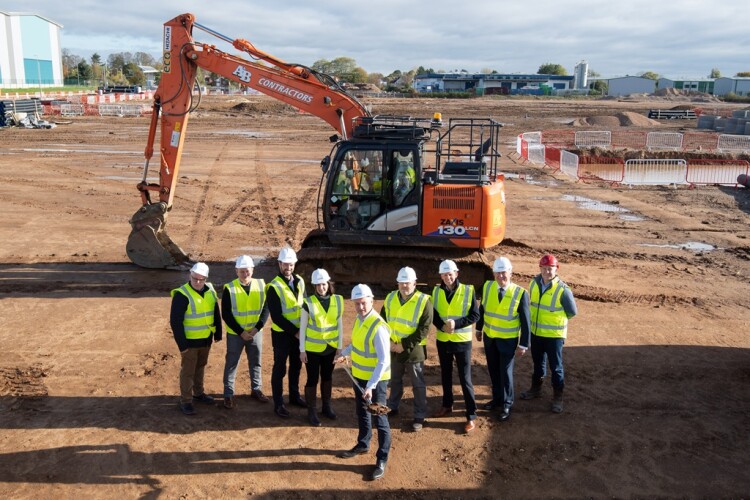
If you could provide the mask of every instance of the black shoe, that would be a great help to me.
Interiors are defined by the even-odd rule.
[[[351,449],[344,451],[335,456],[339,458],[352,458],[358,455],[365,454],[370,450],[368,448],[364,448],[356,446]]]
[[[192,398],[194,402],[199,402],[205,404],[214,404],[214,398],[204,393],[203,394],[195,396],[195,394]]]
[[[279,417],[286,418],[290,418],[291,416],[290,412],[288,411],[284,405],[283,405],[276,407],[274,411]]]
[[[308,407],[306,400],[303,398],[298,394],[298,395],[289,397],[290,404],[304,408]]]
[[[195,415],[196,413],[192,403],[180,403],[179,406],[183,414],[188,415]]]
[[[399,410],[397,409],[391,409],[391,410],[388,414],[389,417],[398,417],[399,413]]]
[[[378,480],[384,476],[387,462],[383,460],[378,460],[374,469],[371,475],[371,480]]]
[[[511,411],[510,407],[505,407],[499,415],[498,419],[502,422],[504,422],[510,419]]]
[[[501,405],[499,405],[493,401],[491,401],[489,402],[484,404],[483,406],[484,410],[490,411],[495,409],[496,408],[497,408]]]

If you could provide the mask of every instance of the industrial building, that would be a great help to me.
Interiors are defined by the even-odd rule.
[[[730,78],[726,77],[716,78],[714,85],[714,95],[723,96],[732,93],[739,96],[750,96],[750,78],[744,77],[736,77]]]
[[[9,12],[0,11],[0,72],[0,88],[50,87],[63,85],[63,75],[61,55],[60,30],[64,26],[51,20],[33,13]]]
[[[624,77],[612,78],[607,80],[608,84],[608,90],[607,95],[612,96],[621,96],[639,93],[654,93],[656,89],[656,80],[635,76],[626,76]]]
[[[679,90],[712,94],[714,93],[714,79],[690,80],[674,80],[662,77],[658,79],[657,84],[658,89],[671,88]]]
[[[494,94],[509,95],[554,95],[558,91],[571,90],[574,78],[575,77],[543,74],[514,74],[482,73],[476,74],[462,72],[458,73],[433,73],[416,75],[412,85],[417,92],[473,92],[478,95],[490,95]]]

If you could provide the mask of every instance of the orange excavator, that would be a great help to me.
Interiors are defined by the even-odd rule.
[[[503,239],[506,225],[504,179],[497,171],[500,122],[487,118],[451,118],[446,125],[438,112],[432,118],[374,115],[332,77],[299,64],[290,64],[261,51],[244,39],[231,39],[195,22],[193,14],[183,14],[164,24],[163,71],[154,99],[154,107],[145,154],[144,179],[137,185],[143,204],[130,220],[132,229],[125,249],[133,263],[148,268],[181,268],[190,262],[189,256],[165,233],[166,219],[173,204],[183,146],[190,114],[198,106],[200,94],[194,91],[199,67],[291,105],[326,121],[337,131],[330,154],[321,160],[322,175],[318,198],[318,228],[311,231],[298,253],[301,274],[323,266],[341,282],[393,283],[398,267],[410,265],[423,277],[436,276],[439,260],[452,259],[458,263],[464,280],[478,282],[492,276],[482,250],[498,245]],[[249,55],[249,60],[221,51],[214,45],[194,41],[193,32],[198,29],[232,45],[236,49]],[[158,183],[146,181],[158,129],[160,138]],[[362,269],[358,262],[366,263],[368,269]]]

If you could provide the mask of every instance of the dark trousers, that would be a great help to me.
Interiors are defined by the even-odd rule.
[[[290,398],[295,398],[300,396],[299,391],[299,378],[302,364],[299,355],[299,339],[293,335],[283,332],[271,331],[272,343],[274,354],[274,360],[271,379],[272,392],[275,408],[284,404],[283,397],[283,380],[287,372],[286,365],[288,359],[289,362],[289,371],[288,375],[289,393]]]
[[[361,395],[367,385],[367,381],[357,379],[357,385],[361,388],[361,392],[354,384],[353,389],[355,392],[355,404],[359,430],[357,440],[357,448],[369,448],[373,425],[378,429],[378,441],[379,445],[375,456],[379,460],[387,461],[391,444],[391,433],[387,415],[373,415],[368,412],[368,404]],[[372,402],[384,405],[386,404],[387,381],[379,381],[372,392]]]
[[[317,387],[319,377],[322,382],[331,381],[334,368],[333,361],[336,353],[335,349],[328,353],[319,353],[306,351],[307,357],[306,369],[307,379],[305,387]]]
[[[498,407],[501,403],[506,409],[512,407],[514,400],[514,388],[513,375],[515,351],[518,344],[518,338],[506,339],[489,337],[485,334],[483,337],[488,369],[491,378],[492,386],[492,400]]]
[[[472,420],[476,418],[476,404],[474,390],[471,375],[471,342],[468,342],[470,348],[466,349],[457,350],[455,345],[450,345],[456,343],[438,341],[436,342],[441,372],[441,379],[443,391],[442,406],[447,408],[452,407],[454,403],[453,386],[453,360],[455,359],[466,408],[466,415],[467,419]]]
[[[533,375],[533,380],[540,380],[546,376],[546,365],[548,360],[551,374],[551,380],[553,388],[560,389],[564,389],[564,379],[563,358],[562,353],[565,339],[561,338],[554,338],[531,335],[531,351],[534,368]]]

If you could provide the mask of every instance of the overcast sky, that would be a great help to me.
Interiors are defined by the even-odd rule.
[[[4,12],[32,12],[62,24],[62,47],[88,59],[95,51],[105,58],[112,52],[146,52],[159,58],[163,23],[185,12],[193,13],[199,23],[229,37],[247,39],[260,49],[290,63],[311,65],[318,60],[349,56],[368,72],[390,73],[397,69],[405,71],[421,66],[444,71],[465,70],[473,73],[488,68],[503,73],[535,73],[541,64],[549,62],[563,65],[571,75],[575,64],[582,60],[604,77],[634,75],[648,70],[673,79],[707,77],[712,68],[718,68],[723,76],[732,76],[741,71],[750,71],[750,5],[747,0],[514,0],[380,0],[369,2],[334,0],[279,0],[263,2],[248,0],[133,0],[106,3],[100,0],[4,0],[0,6]],[[209,42],[225,50],[232,51],[209,34],[194,32],[195,40]]]

